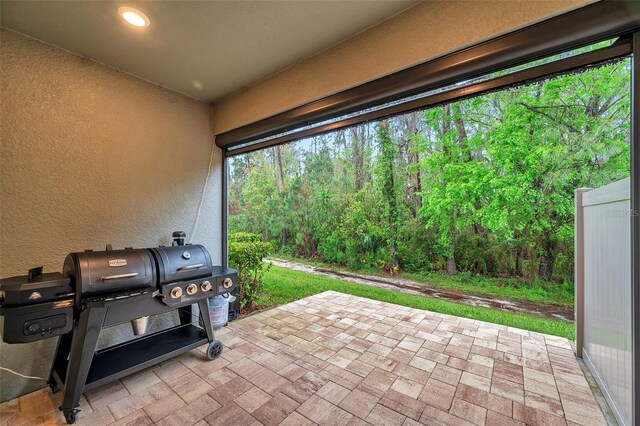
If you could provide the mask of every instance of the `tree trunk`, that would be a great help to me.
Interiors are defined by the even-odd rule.
[[[545,237],[545,240],[543,241],[540,259],[539,266],[538,276],[544,280],[551,280],[553,273],[553,269],[555,260],[555,256],[553,248],[553,244],[549,237]]]
[[[521,277],[523,273],[522,268],[522,253],[523,251],[521,246],[516,247],[515,260],[515,275]]]
[[[446,266],[447,274],[450,276],[454,276],[458,274],[457,265],[454,256],[451,256],[447,258]]]
[[[284,195],[284,181],[282,161],[281,148],[279,145],[274,148],[274,159],[276,168],[277,178],[277,182],[279,193],[281,200],[283,199]],[[283,246],[287,244],[287,239],[288,235],[287,230],[285,225],[283,224],[281,228],[280,242]]]
[[[419,152],[415,151],[413,152],[409,152],[408,156],[409,170],[412,164],[415,168],[415,173],[409,172],[408,181],[411,182],[411,192],[410,196],[413,202],[411,208],[413,218],[417,218],[419,210],[422,206],[421,185],[421,178],[420,169],[418,166],[420,159]],[[411,138],[418,134],[418,128],[419,114],[417,111],[407,115],[407,135]],[[409,151],[411,151],[412,141],[410,138],[409,145]]]
[[[396,158],[396,148],[389,132],[387,120],[382,120],[379,124],[379,141],[381,149],[380,159],[383,179],[383,194],[386,199],[388,210],[388,216],[389,228],[391,235],[391,249],[392,261],[389,267],[390,272],[394,273],[399,265],[398,254],[398,232],[397,228],[398,216],[398,204],[395,183],[395,175],[394,165]]]
[[[447,104],[443,106],[443,108],[444,114],[442,123],[441,124],[440,132],[442,136],[443,136],[450,131],[451,125],[451,109],[450,104]],[[442,148],[446,151],[448,151],[448,149],[444,148]]]
[[[350,129],[352,146],[351,144],[353,161],[355,190],[356,192],[362,189],[364,180],[364,164],[365,126],[361,125],[362,126],[355,126]]]
[[[450,248],[450,252],[446,264],[447,274],[451,276],[457,275],[458,272],[457,265],[455,258],[455,243],[457,235],[457,230],[455,226],[455,219],[458,215],[457,207],[453,212],[453,221],[450,228],[451,236],[452,240]],[[451,130],[451,124],[454,118],[455,113],[452,109],[452,104],[448,104],[443,107],[444,114],[441,132],[443,136]],[[447,147],[443,147],[444,152],[451,158],[451,152]],[[458,131],[458,139],[460,143],[460,131]]]
[[[471,159],[466,142],[468,137],[462,116],[459,104],[452,104],[451,113],[456,130],[457,134],[458,144],[463,154],[462,161],[467,162]]]
[[[281,147],[277,145],[274,149],[274,159],[276,168],[277,178],[278,191],[282,194],[284,186],[283,169],[282,164]]]

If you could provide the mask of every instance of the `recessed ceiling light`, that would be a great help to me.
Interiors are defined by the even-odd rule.
[[[150,22],[147,16],[143,13],[133,8],[127,7],[118,7],[118,12],[125,21],[134,26],[139,27],[144,27],[149,26]]]

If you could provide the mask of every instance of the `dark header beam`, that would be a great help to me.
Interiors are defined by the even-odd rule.
[[[401,98],[517,65],[640,29],[640,2],[628,1],[609,1],[605,0],[578,9],[479,44],[389,75],[344,91],[218,135],[215,142],[221,149],[226,149],[308,125],[327,120]]]

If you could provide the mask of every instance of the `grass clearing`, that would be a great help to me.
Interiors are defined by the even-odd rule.
[[[574,290],[573,283],[557,283],[538,280],[530,282],[523,279],[511,278],[499,278],[476,276],[464,273],[452,277],[442,273],[417,273],[401,272],[397,277],[414,281],[418,283],[423,283],[435,289],[460,291],[464,293],[501,298],[508,298],[528,301],[541,304],[568,307],[574,307]],[[370,268],[362,270],[352,270],[316,261],[294,258],[278,254],[277,258],[300,263],[316,267],[321,267],[363,274],[390,277]]]
[[[439,289],[448,289],[481,295],[530,301],[536,303],[569,307],[574,307],[573,283],[555,283],[538,280],[531,282],[510,278],[499,278],[479,277],[460,274],[454,277],[438,273],[423,274],[415,273],[402,273],[400,277],[423,283]]]
[[[312,295],[330,290],[399,305],[494,323],[567,338],[573,340],[575,336],[573,323],[519,314],[509,313],[493,309],[460,304],[424,297],[411,295],[378,288],[349,283],[334,279],[291,270],[284,268],[273,266],[264,274],[264,292],[258,303],[265,305],[278,305],[288,303]]]

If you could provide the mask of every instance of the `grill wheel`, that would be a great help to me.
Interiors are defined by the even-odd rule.
[[[209,345],[207,351],[207,356],[209,360],[214,360],[218,358],[221,354],[223,350],[223,346],[222,342],[218,340],[213,340]]]
[[[77,419],[77,415],[80,410],[76,409],[72,409],[74,410],[69,410],[63,411],[64,416],[67,423],[67,424],[71,424],[75,423]]]
[[[51,390],[54,394],[59,392],[60,390],[59,386],[55,380],[56,379],[51,378],[47,383],[49,386]]]

